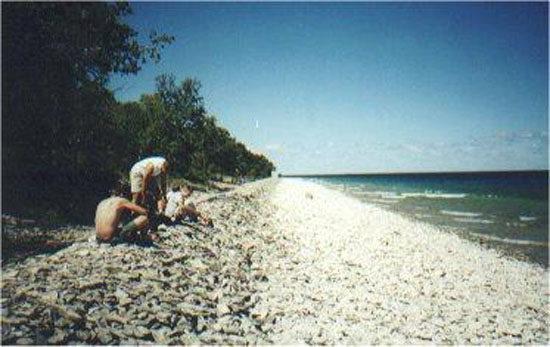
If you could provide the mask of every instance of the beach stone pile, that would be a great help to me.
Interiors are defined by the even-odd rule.
[[[99,245],[93,241],[80,241],[51,255],[42,254],[3,266],[0,311],[3,344],[329,344],[549,344],[550,317],[549,271],[537,265],[513,259],[428,225],[353,199],[310,182],[271,179],[250,184],[222,194],[204,194],[195,201],[199,210],[213,219],[214,228],[191,224],[159,228],[160,241],[152,248],[133,244]]]
[[[82,242],[88,239],[93,228],[89,226],[39,227],[35,224],[21,225],[15,225],[7,223],[2,225],[2,263],[17,262],[34,255],[44,253],[51,253],[66,247],[75,242]]]
[[[550,340],[549,329],[549,275],[547,270],[537,265],[509,258],[494,250],[488,250],[452,234],[447,234],[428,224],[412,221],[397,214],[358,201],[310,182],[284,179],[277,187],[271,199],[275,212],[271,223],[276,229],[276,242],[284,247],[288,254],[273,253],[269,261],[268,282],[260,284],[260,299],[256,307],[260,310],[268,310],[276,318],[269,327],[269,337],[276,344],[393,344],[404,345],[435,344],[548,344]]]
[[[268,324],[265,312],[256,310],[258,284],[268,281],[262,256],[272,247],[271,240],[256,230],[269,227],[257,212],[262,211],[262,200],[273,184],[263,184],[252,188],[234,192],[199,206],[199,210],[212,217],[215,227],[211,228],[195,224],[161,227],[158,233],[161,241],[149,247],[132,244],[98,245],[92,236],[92,230],[88,230],[89,240],[78,242],[53,254],[33,256],[22,261],[7,264],[3,267],[2,280],[1,319],[3,344],[259,344],[271,343],[263,326]]]

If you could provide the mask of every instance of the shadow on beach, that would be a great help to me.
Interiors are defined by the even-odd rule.
[[[2,266],[16,262],[21,262],[32,256],[53,254],[72,245],[76,242],[83,242],[88,240],[93,232],[91,227],[66,227],[50,229],[41,229],[36,227],[32,229],[28,229],[15,227],[4,227],[2,229]],[[155,246],[152,241],[140,238],[135,238],[135,240],[124,240],[116,239],[112,242],[106,244],[114,246],[121,244],[130,244],[146,248]]]
[[[51,254],[68,247],[75,242],[85,241],[90,235],[92,228],[84,226],[65,226],[43,225],[34,224],[30,225],[15,225],[7,223],[3,223],[2,228],[2,267],[9,263],[18,262],[23,261],[29,257],[44,254]]]
[[[42,254],[52,254],[71,245],[75,240],[59,240],[46,230],[31,230],[23,228],[2,227],[2,266],[9,263],[22,261],[29,257]]]

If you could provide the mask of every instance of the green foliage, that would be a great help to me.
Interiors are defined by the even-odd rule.
[[[119,138],[124,136],[111,116],[116,104],[111,92],[105,86],[111,73],[136,73],[147,59],[159,59],[159,49],[174,39],[167,36],[153,35],[150,43],[142,44],[137,41],[137,33],[127,25],[120,22],[120,18],[131,13],[127,3],[61,3],[9,2],[2,4],[2,140],[3,210],[24,211],[28,205],[42,205],[49,209],[62,210],[62,214],[71,214],[79,210],[93,211],[94,200],[108,191],[108,184],[116,179],[118,167],[116,160],[121,157]]]
[[[165,155],[169,160],[171,165],[170,171],[175,175],[202,182],[228,175],[235,175],[237,170],[243,176],[254,178],[269,176],[274,167],[265,156],[250,153],[243,144],[236,141],[227,130],[217,125],[215,117],[207,115],[200,92],[200,82],[195,79],[187,78],[178,85],[174,76],[165,74],[157,77],[156,93],[152,95],[142,95],[140,103],[130,102],[119,106],[118,123],[131,130],[133,149],[128,149],[129,153],[135,153],[137,148],[143,148],[148,144],[152,145],[153,153]]]
[[[173,37],[151,33],[149,41],[144,43],[137,40],[137,32],[120,20],[132,12],[127,3],[83,2],[7,2],[2,4],[2,187],[3,212],[17,214],[40,210],[42,215],[68,216],[83,222],[92,222],[96,203],[107,195],[119,178],[126,177],[133,163],[141,156],[148,154],[144,149],[149,145],[155,153],[163,155],[171,162],[171,173],[190,179],[202,181],[237,173],[253,178],[269,175],[274,166],[264,157],[251,153],[225,130],[217,125],[215,118],[207,115],[200,92],[200,81],[188,78],[178,84],[172,75],[163,75],[156,78],[157,90],[154,95],[144,95],[136,102],[118,103],[106,86],[111,74],[136,74],[144,63],[160,59],[160,49],[173,41]]]

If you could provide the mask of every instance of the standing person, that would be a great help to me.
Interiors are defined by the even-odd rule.
[[[145,158],[133,165],[130,172],[130,177],[132,197],[132,202],[138,204],[144,204],[149,189],[151,189],[150,184],[153,183],[157,185],[156,178],[160,177],[161,180],[160,185],[160,199],[165,200],[166,194],[166,174],[168,163],[166,159],[160,156],[158,157],[153,157]]]

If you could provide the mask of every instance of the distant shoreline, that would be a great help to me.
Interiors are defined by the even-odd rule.
[[[468,239],[489,244],[503,250],[519,259],[525,259],[548,266],[548,171],[516,171],[514,172],[450,173],[375,175],[347,175],[297,177],[288,179],[314,182],[342,192],[363,202],[369,203],[442,228],[450,228]],[[480,240],[475,233],[488,236]]]
[[[376,173],[349,173],[327,174],[280,174],[280,177],[285,177],[289,178],[296,177],[330,177],[353,176],[387,176],[410,175],[450,175],[473,174],[489,174],[493,175],[504,174],[542,174],[546,172],[547,176],[550,171],[549,169],[545,169],[541,170],[509,170],[487,171],[448,171],[426,172],[398,172]]]

